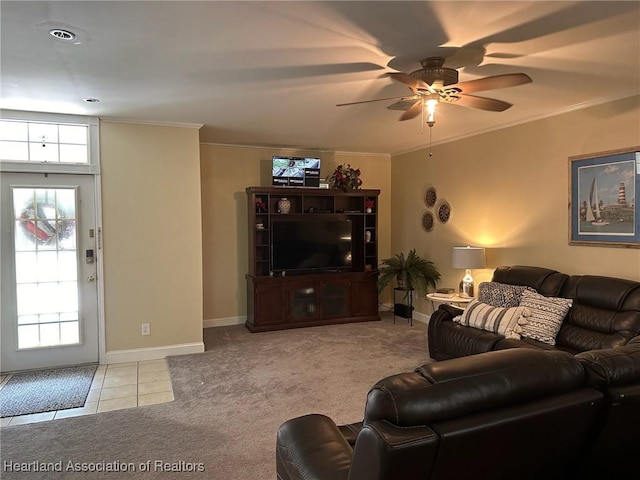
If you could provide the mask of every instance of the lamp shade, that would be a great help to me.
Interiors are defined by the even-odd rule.
[[[452,265],[454,268],[465,269],[476,269],[485,268],[486,264],[485,259],[485,249],[481,247],[472,247],[468,246],[466,247],[453,247],[452,260]]]

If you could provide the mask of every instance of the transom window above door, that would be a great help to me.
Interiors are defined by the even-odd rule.
[[[88,125],[72,125],[6,120],[1,120],[0,125],[0,158],[6,161],[68,163],[85,164],[89,163],[88,140]]]
[[[2,110],[0,114],[0,171],[17,172],[85,173],[94,174],[99,173],[98,132],[99,120],[95,117],[72,115]]]

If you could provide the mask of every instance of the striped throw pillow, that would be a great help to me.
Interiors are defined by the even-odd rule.
[[[524,307],[519,306],[510,308],[496,307],[487,304],[474,299],[468,305],[463,314],[454,318],[454,321],[462,325],[473,327],[502,335],[506,338],[521,339],[520,334],[522,331]]]
[[[555,345],[555,340],[564,319],[568,311],[572,305],[572,299],[553,297],[546,297],[535,292],[524,291],[521,297],[520,306],[525,308],[524,316],[527,322],[523,327],[522,336],[543,342],[551,345]]]

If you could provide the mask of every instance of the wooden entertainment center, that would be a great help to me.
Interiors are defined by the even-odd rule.
[[[379,190],[353,190],[346,192],[335,189],[284,187],[248,187],[246,191],[248,206],[248,255],[249,271],[246,276],[247,284],[247,328],[252,332],[257,332],[320,325],[380,320],[378,309],[377,280],[378,251],[377,246],[377,213]],[[283,217],[294,221],[351,220],[351,264],[349,269],[334,269],[294,272],[274,271],[272,263],[272,225]],[[282,198],[287,198],[290,208],[288,213],[279,213],[279,203]],[[368,210],[367,204],[374,205]]]

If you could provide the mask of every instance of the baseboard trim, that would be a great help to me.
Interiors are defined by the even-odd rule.
[[[430,315],[415,311],[414,312],[414,321],[417,321],[421,323],[428,324],[430,319]]]
[[[421,323],[428,324],[430,319],[431,314],[426,314],[419,312],[414,309],[413,314],[413,320]],[[393,313],[394,309],[393,304],[389,303],[380,304],[379,311],[384,312],[389,312]]]
[[[211,328],[238,325],[244,325],[246,322],[246,316],[237,316],[235,317],[229,317],[213,319],[207,319],[203,320],[203,328]],[[414,310],[413,316],[414,316],[413,320],[428,324],[430,317],[431,316]],[[393,311],[393,304],[381,304],[379,310],[380,311]]]
[[[204,342],[194,342],[194,343],[170,345],[163,346],[124,350],[107,351],[101,360],[100,364],[109,364],[160,359],[173,355],[179,355],[201,353],[205,351]]]
[[[207,319],[203,320],[203,328],[209,328],[226,326],[239,325],[244,325],[246,322],[246,316],[237,316],[233,317],[229,317],[213,319]]]

